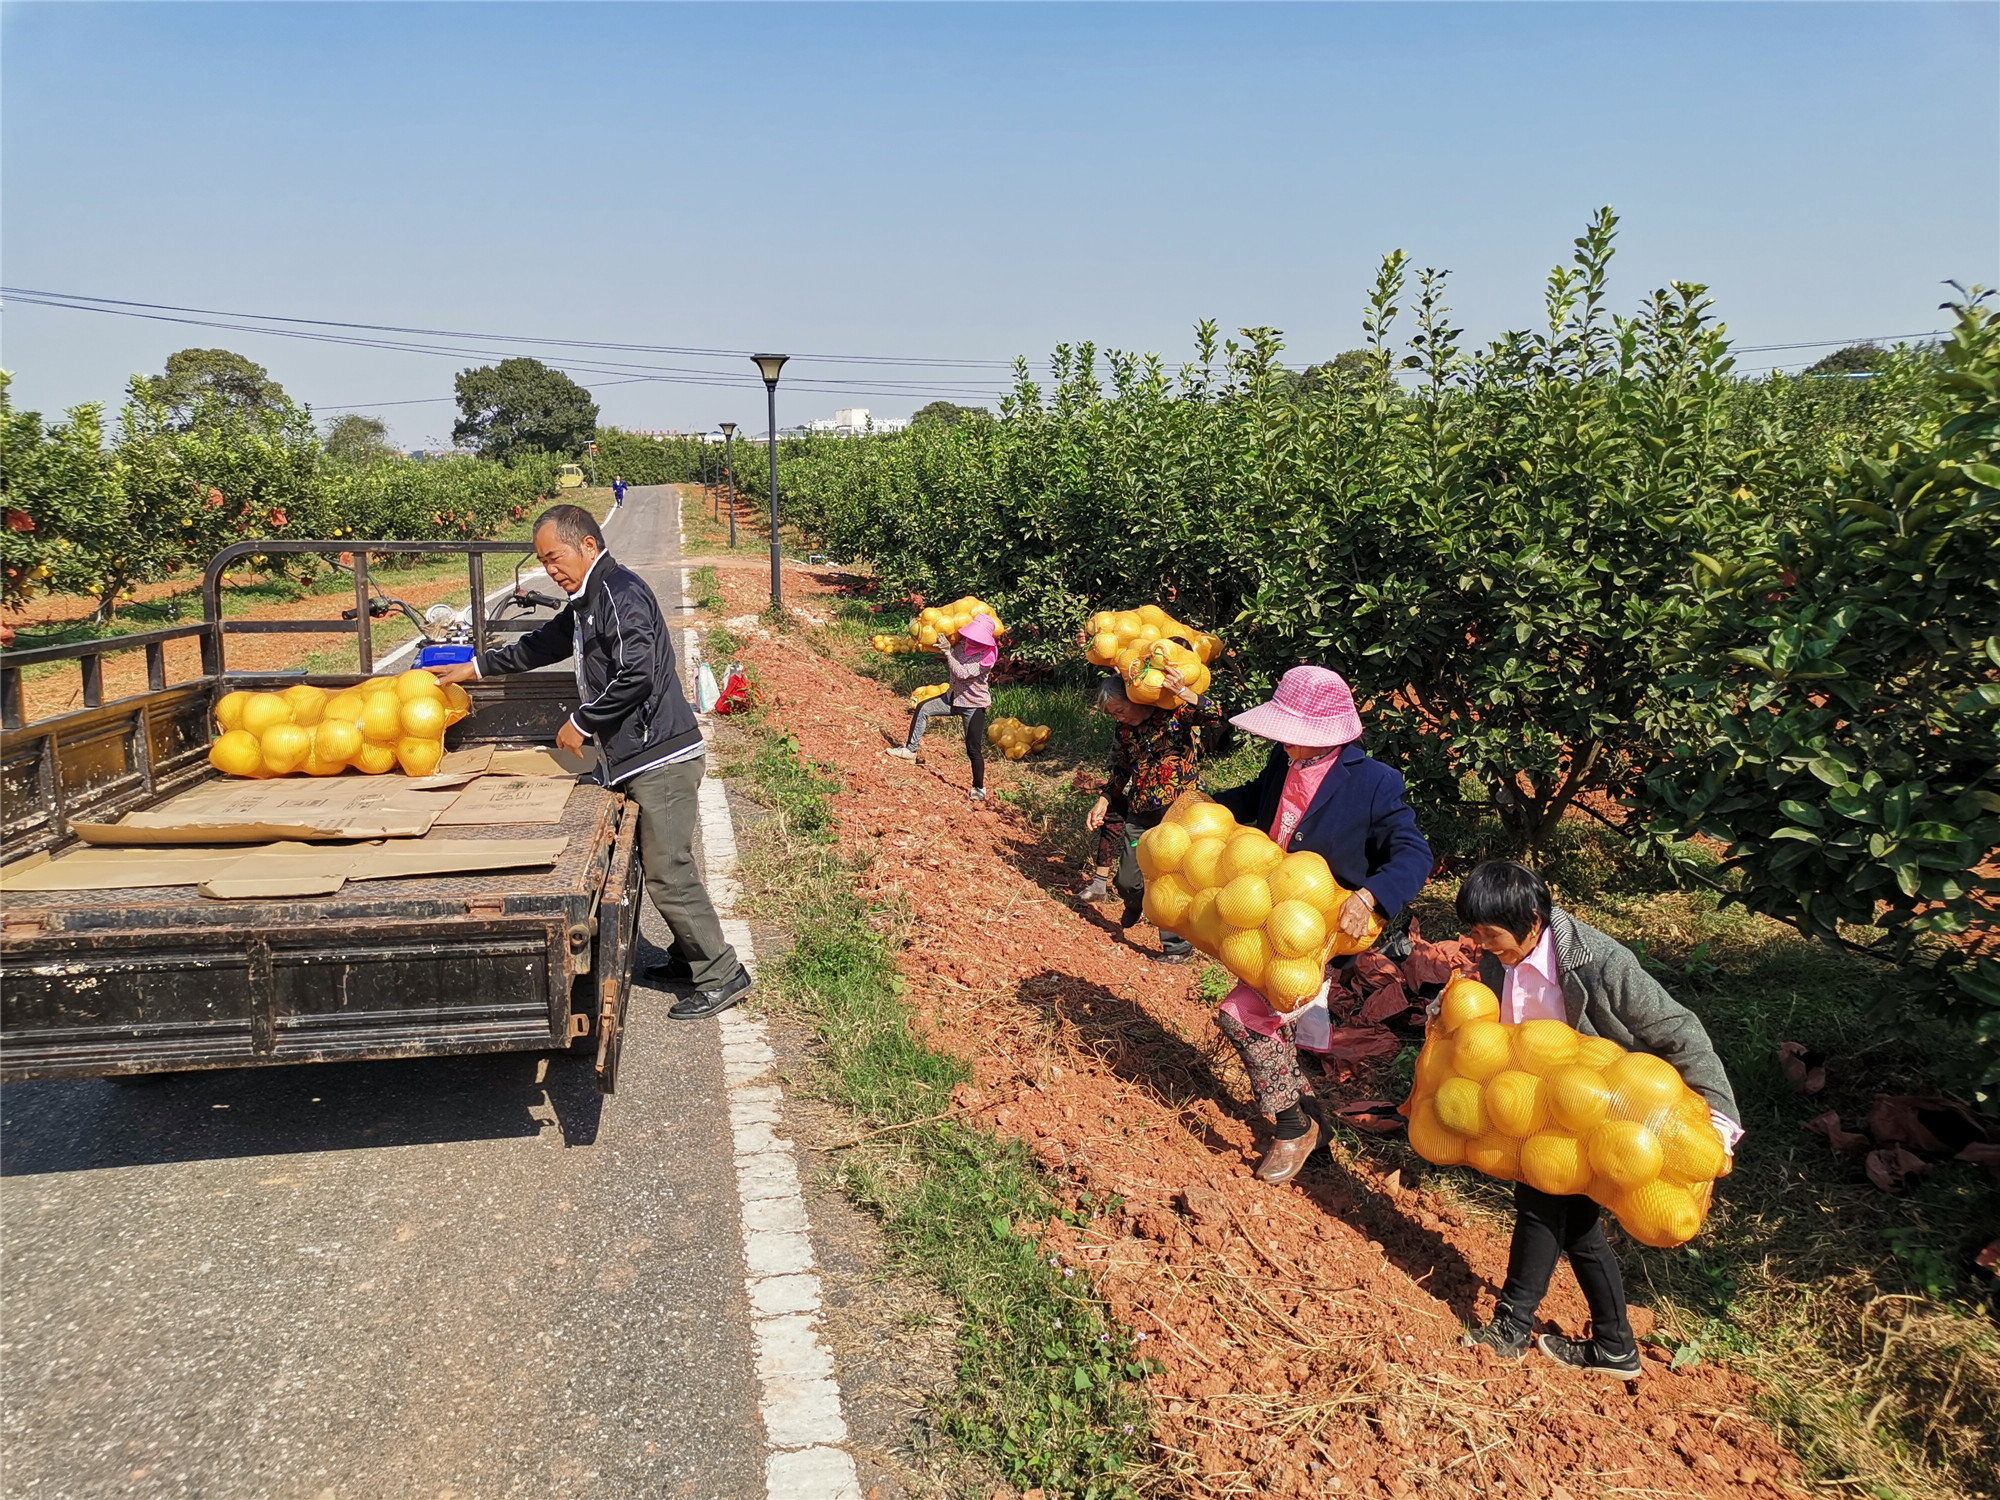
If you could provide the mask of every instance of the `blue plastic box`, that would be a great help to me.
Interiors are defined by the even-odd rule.
[[[421,668],[443,667],[472,661],[476,650],[471,644],[431,644],[420,649],[416,665]]]

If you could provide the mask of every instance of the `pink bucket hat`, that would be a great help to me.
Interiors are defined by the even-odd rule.
[[[998,658],[994,620],[989,616],[983,614],[975,616],[956,633],[960,642],[969,642],[980,649],[975,653],[969,653],[982,665],[992,665]]]
[[[1349,686],[1340,675],[1321,666],[1302,665],[1285,672],[1270,701],[1231,718],[1232,723],[1250,734],[1279,743],[1307,746],[1341,746],[1360,738],[1363,728]]]

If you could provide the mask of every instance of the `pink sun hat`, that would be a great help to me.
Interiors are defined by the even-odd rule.
[[[1301,665],[1284,673],[1270,701],[1232,717],[1231,722],[1249,734],[1283,744],[1322,747],[1340,746],[1359,739],[1364,729],[1347,682],[1338,674],[1321,666]]]
[[[991,665],[997,658],[996,632],[993,619],[987,615],[981,614],[975,616],[956,633],[960,642],[970,642],[980,648],[975,658],[983,665]]]

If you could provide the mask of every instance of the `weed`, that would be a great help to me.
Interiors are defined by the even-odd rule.
[[[1131,1493],[1119,1476],[1138,1463],[1150,1438],[1139,1382],[1147,1372],[1085,1283],[1044,1253],[1036,1239],[1020,1230],[1058,1212],[1057,1200],[1019,1144],[938,1116],[948,1111],[950,1090],[969,1076],[964,1061],[929,1047],[902,997],[895,961],[901,912],[869,907],[856,891],[856,870],[832,848],[831,778],[800,759],[795,739],[752,723],[746,748],[729,767],[774,815],[757,833],[744,869],[766,910],[792,928],[796,944],[763,988],[809,1017],[825,1052],[826,1088],[870,1124],[908,1126],[852,1152],[842,1170],[847,1191],[881,1218],[894,1251],[954,1296],[962,1310],[956,1389],[939,1417],[940,1430],[961,1450],[981,1457],[1022,1488],[1037,1486],[1082,1500]]]
[[[720,610],[725,602],[720,586],[719,573],[713,565],[705,565],[693,569],[690,574],[689,583],[695,606],[702,610],[712,612]]]

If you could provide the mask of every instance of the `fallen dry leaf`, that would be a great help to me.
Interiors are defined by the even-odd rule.
[[[1806,1122],[1803,1128],[1810,1132],[1823,1136],[1834,1151],[1844,1154],[1859,1154],[1868,1150],[1872,1143],[1867,1135],[1845,1130],[1836,1111],[1829,1111]]]
[[[1911,1180],[1925,1170],[1927,1165],[1920,1157],[1900,1146],[1889,1146],[1869,1153],[1866,1159],[1865,1169],[1870,1181],[1884,1193],[1899,1194],[1905,1190]]]

